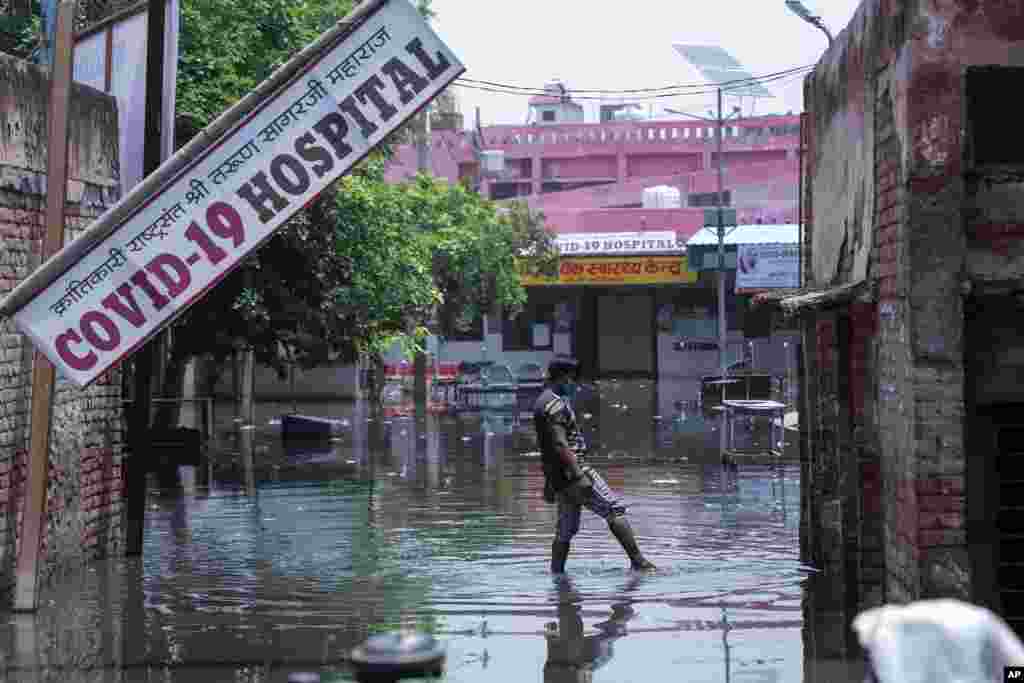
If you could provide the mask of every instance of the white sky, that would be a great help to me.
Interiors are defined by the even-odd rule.
[[[605,3],[592,0],[433,0],[435,30],[467,66],[465,77],[539,88],[556,77],[572,88],[591,89],[643,88],[702,82],[696,71],[671,47],[673,43],[717,45],[729,52],[755,76],[815,63],[828,44],[824,34],[789,11],[782,0],[631,0]],[[527,113],[527,97],[493,93],[454,87],[469,126],[478,105],[483,124],[523,124]],[[755,114],[803,111],[802,76],[767,85],[777,98],[757,101]],[[835,36],[848,24],[859,5],[859,0],[817,0],[803,3],[817,11]],[[704,115],[714,107],[714,94],[652,100],[657,115],[665,106]],[[587,121],[595,120],[596,103],[587,107]],[[749,97],[743,104],[745,114],[751,113]],[[726,111],[739,102],[726,98]]]

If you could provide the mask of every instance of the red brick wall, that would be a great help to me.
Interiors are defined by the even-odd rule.
[[[107,382],[98,382],[85,391],[73,387],[59,376],[55,385],[48,472],[42,575],[43,585],[57,568],[119,551],[121,544],[121,466],[123,433],[120,379],[114,372]],[[45,137],[48,84],[41,70],[0,55],[0,114],[18,116],[26,135],[0,131],[0,142],[8,155],[0,160],[0,173],[5,178],[0,193],[0,298],[6,295],[39,264],[45,196]],[[9,319],[0,321],[0,605],[4,601],[13,582],[23,510],[29,432],[32,364],[35,350]],[[69,190],[65,218],[65,244],[73,239],[116,200],[118,183],[115,175],[117,148],[116,106],[112,97],[80,89],[71,100],[69,135]],[[18,166],[7,165],[6,158],[19,158]]]
[[[877,329],[878,308],[875,304],[853,303],[850,308],[850,334],[848,397],[851,415],[856,424],[863,424],[866,418],[865,405],[868,393],[873,390],[874,383],[869,373],[873,372],[870,356]]]

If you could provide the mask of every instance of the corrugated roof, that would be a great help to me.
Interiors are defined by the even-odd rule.
[[[782,313],[784,317],[793,317],[809,312],[843,306],[857,300],[872,300],[874,294],[867,282],[861,281],[854,283],[849,283],[825,289],[808,288],[793,290],[780,290],[760,294],[753,297],[753,308],[767,307],[772,308]]]
[[[757,244],[797,244],[799,239],[799,226],[795,224],[768,225],[762,224],[726,227],[726,234],[724,240],[724,245]],[[706,228],[701,229],[687,242],[687,246],[710,246],[718,244],[717,229]]]

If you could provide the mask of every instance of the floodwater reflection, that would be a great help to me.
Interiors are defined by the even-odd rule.
[[[717,418],[704,419],[697,411],[658,415],[652,387],[622,382],[591,386],[578,405],[595,464],[626,498],[638,540],[659,571],[635,575],[601,520],[586,514],[563,580],[547,573],[555,509],[542,501],[542,467],[530,421],[514,415],[486,414],[370,417],[361,404],[307,404],[305,411],[346,421],[337,441],[303,447],[281,445],[274,421],[289,405],[261,403],[251,458],[230,437],[230,422],[221,425],[226,451],[205,469],[183,468],[180,488],[152,491],[148,504],[143,558],[101,562],[64,576],[49,590],[37,615],[0,617],[0,679],[31,682],[112,683],[196,681],[285,682],[290,671],[325,671],[324,680],[352,680],[344,666],[346,651],[375,632],[407,625],[435,634],[448,645],[447,681],[773,681],[804,681],[804,587],[814,570],[799,563],[799,464],[743,464],[734,471],[719,465]],[[765,438],[755,427],[748,438]]]

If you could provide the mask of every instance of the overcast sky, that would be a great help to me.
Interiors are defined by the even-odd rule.
[[[828,44],[823,32],[789,12],[783,0],[631,0],[607,3],[590,0],[433,0],[436,31],[467,66],[466,77],[538,88],[554,77],[563,80],[570,88],[593,89],[642,88],[701,82],[699,74],[671,48],[673,43],[717,45],[731,53],[755,76],[815,63]],[[491,93],[455,87],[468,125],[478,105],[484,125],[525,123],[528,97]],[[755,114],[803,111],[801,76],[768,85],[777,97],[755,102]],[[850,22],[860,0],[815,0],[813,6],[836,35]],[[667,107],[704,114],[714,106],[713,94],[654,100],[655,114]],[[748,98],[743,104],[744,113],[750,114],[752,104]],[[587,108],[588,121],[593,120],[595,104]],[[739,102],[726,100],[726,109]]]

